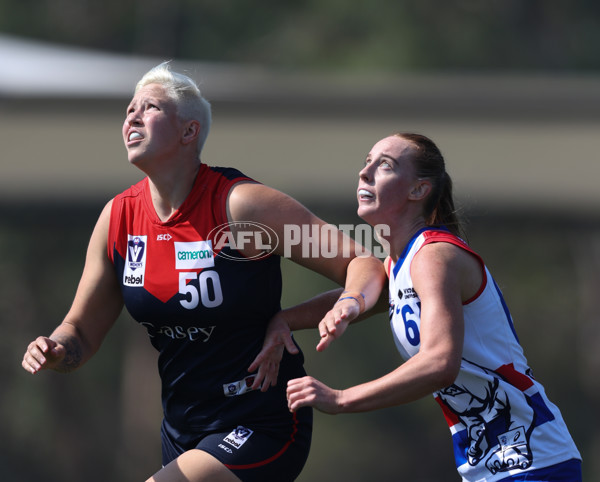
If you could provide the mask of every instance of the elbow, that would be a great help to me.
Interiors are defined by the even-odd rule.
[[[460,369],[460,359],[456,360],[446,357],[437,361],[437,362],[433,371],[433,382],[435,386],[435,391],[449,386],[453,384],[458,376]]]
[[[441,375],[439,380],[440,386],[440,388],[444,388],[449,386],[453,384],[458,376],[459,370],[447,370]]]

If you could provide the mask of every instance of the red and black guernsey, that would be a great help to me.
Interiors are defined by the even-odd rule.
[[[147,177],[113,199],[108,240],[108,254],[113,263],[121,286],[125,304],[132,317],[146,328],[152,344],[160,353],[158,362],[161,379],[164,416],[171,426],[185,432],[224,431],[243,423],[268,431],[294,423],[287,408],[285,389],[287,380],[304,375],[302,355],[291,356],[286,353],[282,361],[277,385],[264,392],[247,390],[253,379],[247,368],[261,349],[268,320],[279,310],[282,286],[279,257],[273,255],[254,260],[241,261],[242,255],[227,243],[212,238],[218,227],[227,223],[226,199],[233,185],[239,181],[253,181],[235,169],[212,167],[202,164],[191,192],[178,211],[165,223],[159,219],[152,204]]]

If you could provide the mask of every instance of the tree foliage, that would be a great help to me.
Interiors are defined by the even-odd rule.
[[[386,71],[453,69],[458,70],[492,70],[507,69],[521,71],[597,70],[600,66],[596,48],[600,40],[600,4],[591,0],[576,0],[568,3],[555,0],[506,0],[441,2],[430,0],[374,0],[350,3],[337,0],[303,0],[292,2],[235,0],[173,0],[166,2],[155,0],[107,0],[100,2],[85,0],[0,0],[0,32],[126,53],[155,55],[159,57],[263,64],[282,69],[330,69],[356,71],[376,69]]]

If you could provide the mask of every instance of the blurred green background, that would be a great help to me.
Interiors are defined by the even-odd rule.
[[[330,0],[282,2],[126,1],[105,2],[0,0],[0,293],[1,421],[5,435],[0,443],[0,480],[10,482],[143,481],[160,466],[160,405],[155,356],[142,329],[124,313],[98,354],[82,370],[67,376],[50,372],[32,378],[19,367],[25,347],[36,335],[49,333],[69,308],[82,269],[87,241],[104,202],[141,177],[127,162],[119,133],[125,108],[137,79],[154,64],[169,58],[200,81],[203,92],[213,104],[214,122],[203,158],[210,165],[232,165],[263,182],[291,194],[332,224],[357,224],[355,194],[357,172],[372,143],[394,131],[417,131],[433,137],[445,155],[472,246],[483,256],[504,293],[531,367],[563,414],[583,456],[585,481],[600,480],[599,378],[600,328],[597,300],[600,293],[599,130],[600,5],[590,1],[463,1],[451,3],[379,0],[352,4]],[[437,405],[428,397],[413,404],[366,414],[328,416],[316,413],[312,452],[299,481],[457,481],[449,432]],[[295,334],[305,352],[307,371],[339,389],[384,374],[400,364],[384,314],[354,326],[324,354],[315,353],[316,331]],[[331,287],[331,283],[284,260],[284,307]]]

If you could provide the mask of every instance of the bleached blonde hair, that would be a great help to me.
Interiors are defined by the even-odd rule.
[[[169,60],[156,66],[149,71],[140,79],[135,88],[136,93],[143,87],[150,84],[158,84],[165,88],[167,95],[176,102],[178,116],[184,120],[197,120],[200,124],[200,130],[197,143],[198,153],[200,153],[206,141],[212,121],[211,104],[203,97],[199,88],[195,81],[188,76],[171,70]]]

